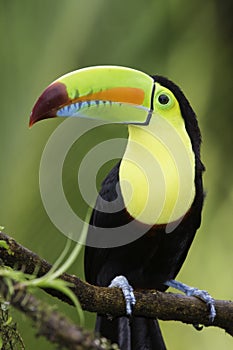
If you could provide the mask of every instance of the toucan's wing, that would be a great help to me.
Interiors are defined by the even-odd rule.
[[[119,183],[119,169],[120,163],[118,163],[109,173],[103,182],[90,221],[90,225],[87,237],[87,245],[85,249],[85,258],[84,263],[86,280],[90,283],[94,284],[98,284],[98,275],[108,259],[109,254],[111,254],[111,249],[106,248],[87,246],[90,241],[93,243],[93,237],[95,237],[96,246],[100,246],[98,240],[102,240],[98,235],[98,228],[101,227],[110,229],[116,227],[122,226],[129,222],[130,219],[126,212],[120,190]],[[106,275],[106,286],[108,283],[109,277]],[[112,206],[110,212],[108,212],[108,207]],[[120,210],[119,208],[124,208]]]

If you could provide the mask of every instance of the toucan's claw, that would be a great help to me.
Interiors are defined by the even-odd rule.
[[[121,289],[123,293],[125,299],[126,305],[126,312],[129,317],[132,313],[132,309],[136,302],[132,286],[131,286],[125,276],[117,276],[112,280],[110,285],[108,286],[111,287],[117,287]]]
[[[183,292],[188,296],[193,296],[197,297],[202,300],[206,303],[209,309],[209,319],[212,324],[214,320],[216,315],[215,303],[214,300],[208,292],[204,290],[201,290],[197,288],[191,287],[183,283],[174,280],[170,280],[163,283],[166,285],[170,287],[174,288]]]

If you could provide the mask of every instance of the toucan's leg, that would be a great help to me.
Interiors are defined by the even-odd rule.
[[[121,289],[123,293],[125,299],[126,305],[126,312],[129,317],[132,313],[132,309],[136,302],[135,296],[134,295],[132,286],[131,286],[125,276],[116,276],[111,282],[109,286],[110,287],[117,287]]]
[[[216,315],[215,305],[214,300],[207,291],[198,289],[198,288],[191,287],[183,283],[173,280],[169,280],[164,283],[164,284],[170,287],[174,288],[183,292],[188,296],[193,296],[197,297],[205,302],[209,308],[210,311],[209,316],[210,321],[213,322]]]

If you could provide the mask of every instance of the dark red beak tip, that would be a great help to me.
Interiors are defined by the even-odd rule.
[[[67,92],[66,87],[63,83],[57,82],[56,82],[52,84],[41,94],[34,106],[30,116],[29,125],[30,127],[37,122],[41,120],[49,118],[56,117],[56,113],[59,108],[68,103],[70,99],[68,96]]]

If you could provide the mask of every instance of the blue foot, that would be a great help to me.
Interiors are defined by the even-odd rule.
[[[115,287],[117,287],[121,289],[123,293],[125,299],[126,305],[126,312],[129,317],[132,313],[132,309],[136,302],[136,301],[133,290],[125,276],[117,276],[112,280],[110,285],[109,286],[110,288]]]
[[[193,296],[197,297],[202,300],[206,303],[210,311],[209,312],[209,318],[210,322],[213,322],[215,318],[216,314],[215,305],[214,300],[207,291],[203,290],[198,290],[200,289],[195,288],[174,280],[168,280],[170,281],[166,281],[164,284],[170,287],[174,288],[183,292],[188,296]]]

